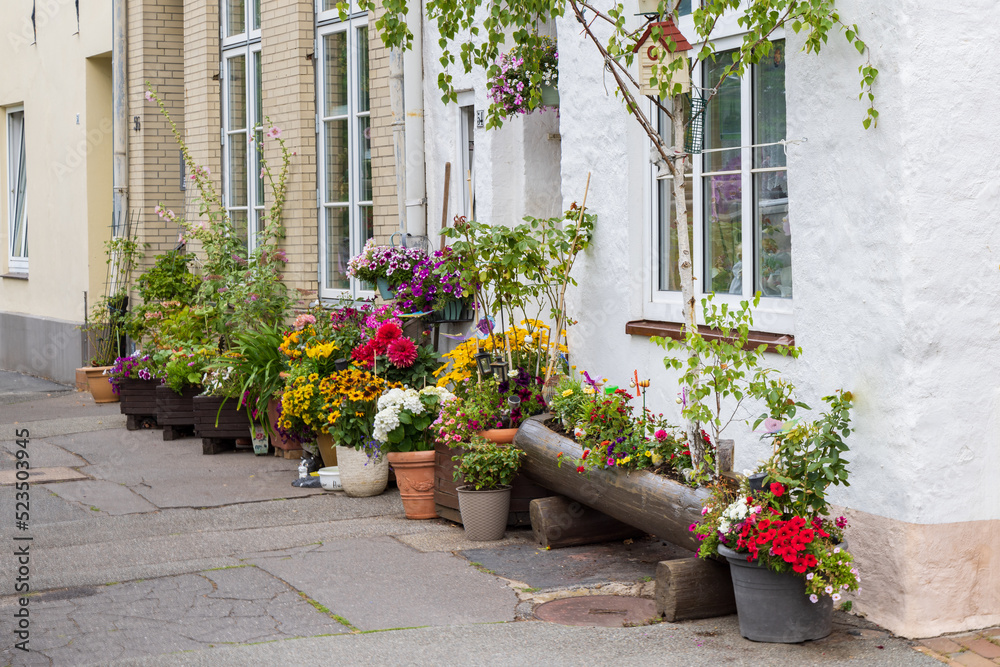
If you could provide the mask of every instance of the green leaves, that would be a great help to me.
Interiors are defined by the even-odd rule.
[[[453,476],[456,481],[464,480],[464,484],[473,486],[477,490],[495,489],[511,484],[520,467],[523,452],[512,445],[498,444],[474,435],[471,445],[465,453],[452,457],[458,463]]]

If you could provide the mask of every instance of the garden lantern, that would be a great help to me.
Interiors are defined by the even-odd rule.
[[[475,359],[479,373],[482,378],[486,378],[490,376],[492,372],[490,364],[492,359],[490,353],[485,351],[475,354]]]
[[[641,94],[659,96],[659,83],[669,81],[673,84],[680,84],[682,93],[690,93],[690,78],[686,52],[693,48],[670,19],[650,23],[632,50],[639,56],[639,85]],[[682,66],[672,71],[665,70],[673,61],[684,59]],[[652,37],[655,28],[661,32],[658,40]],[[653,74],[653,65],[657,66],[657,72]]]

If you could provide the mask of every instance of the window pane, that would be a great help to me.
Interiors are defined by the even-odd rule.
[[[787,171],[782,171],[754,173],[756,209],[757,265],[755,273],[755,288],[765,296],[792,298],[791,239],[788,210]]]
[[[347,115],[348,109],[347,32],[339,32],[324,36],[324,87],[325,91],[324,108],[325,117]]]
[[[705,239],[705,281],[707,292],[742,294],[742,247],[741,230],[742,210],[741,175],[710,176],[703,179],[704,195]]]
[[[358,139],[360,167],[360,201],[372,201],[372,196],[371,142],[370,133],[371,135],[370,118],[366,116],[358,117]]]
[[[228,213],[237,236],[242,242],[245,248],[246,247],[248,234],[247,223],[247,214],[245,210],[235,210]]]
[[[263,145],[263,132],[258,130],[255,134],[255,141],[252,147],[254,157],[253,168],[257,180],[255,202],[258,206],[262,206],[264,202],[265,180],[261,158],[260,149]]]
[[[246,127],[246,69],[245,55],[228,58],[228,80],[227,84],[228,102],[228,123],[227,130],[238,130]]]
[[[658,291],[681,291],[679,268],[678,233],[673,193],[673,179],[664,179],[657,181],[659,197],[658,248]],[[692,181],[688,178],[686,194],[689,248],[693,250],[692,197]]]
[[[245,133],[238,133],[227,136],[229,157],[228,168],[229,183],[228,202],[230,206],[245,206],[247,202],[247,156],[247,139]]]
[[[9,113],[8,119],[9,133],[8,137],[9,167],[9,181],[11,185],[10,218],[10,237],[11,241],[10,250],[11,257],[28,258],[26,226],[26,209],[25,205],[26,185],[26,147],[24,127],[24,115],[23,111]]]
[[[255,216],[256,226],[255,233],[259,236],[263,232],[266,222],[266,212],[262,209],[255,209]]]
[[[704,113],[704,146],[706,150],[741,146],[741,90],[740,79],[735,76],[728,76],[720,87],[718,81],[732,63],[730,52],[723,52],[704,62],[703,84],[705,88],[719,87],[718,92],[709,102]],[[729,151],[705,152],[704,157],[704,172],[738,170],[741,166],[741,153],[738,149]]]
[[[754,68],[754,84],[753,97],[755,104],[755,144],[760,144],[776,142],[786,138],[786,119],[784,41],[775,41],[771,54]],[[786,160],[783,145],[756,148],[754,152],[754,168],[785,166]]]
[[[254,86],[253,114],[252,121],[255,126],[260,125],[263,121],[262,98],[262,60],[260,51],[256,51],[252,53],[255,77]]]
[[[369,205],[359,206],[360,218],[360,229],[361,237],[358,243],[359,247],[363,246],[366,241],[374,237],[374,225],[373,206]]]
[[[681,0],[677,8],[677,15],[680,16],[691,14],[692,9],[691,8],[692,3],[691,0]]]
[[[348,119],[324,121],[326,140],[325,150],[326,160],[326,185],[325,202],[349,202],[349,171],[348,148]]]
[[[327,258],[326,287],[330,289],[349,289],[349,279],[347,273],[347,267],[351,254],[349,232],[349,215],[347,207],[336,207],[326,209],[326,224]]]
[[[260,30],[260,0],[252,0],[252,8],[251,12],[252,22],[252,30]]]
[[[227,18],[226,37],[243,33],[245,30],[245,0],[226,0],[226,14]]]
[[[357,112],[364,112],[369,110],[370,106],[369,81],[368,32],[366,27],[357,30],[357,46],[356,51],[357,55],[358,79],[358,107]]]

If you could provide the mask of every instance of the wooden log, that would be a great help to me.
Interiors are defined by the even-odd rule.
[[[514,441],[526,454],[521,471],[545,488],[600,511],[618,520],[692,551],[698,549],[698,541],[687,528],[700,519],[702,503],[711,495],[706,488],[692,488],[663,476],[644,471],[593,470],[588,474],[579,473],[570,465],[558,466],[558,454],[562,453],[563,458],[578,459],[582,457],[582,448],[575,442],[548,429],[543,422],[550,415],[540,415],[524,421]]]
[[[603,513],[561,496],[551,496],[545,498],[535,499],[530,502],[530,521],[535,540],[544,548],[555,548],[581,545],[618,540],[642,536],[642,532],[634,527],[623,523]]]
[[[712,560],[686,558],[659,562],[657,566],[655,585],[655,601],[657,614],[669,622],[715,617],[737,613],[729,565]]]

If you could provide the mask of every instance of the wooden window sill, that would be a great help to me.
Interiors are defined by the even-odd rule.
[[[9,273],[5,274],[0,274],[0,278],[7,279],[22,280],[27,281],[29,277],[28,273]]]
[[[626,323],[625,334],[650,337],[655,336],[677,340],[684,340],[681,323],[647,320],[637,320]],[[795,346],[794,336],[790,334],[777,334],[750,330],[748,344],[753,347],[763,344],[767,345],[767,352],[777,352],[777,346]],[[717,340],[723,338],[719,329],[699,327],[699,331],[706,339]]]

